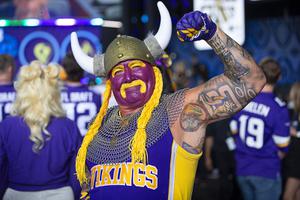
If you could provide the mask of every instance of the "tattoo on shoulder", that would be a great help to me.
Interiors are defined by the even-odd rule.
[[[201,150],[200,146],[196,148],[194,147],[193,147],[187,143],[185,142],[182,143],[182,148],[189,152],[190,153],[194,154],[198,154],[202,151]]]
[[[187,132],[194,132],[198,130],[200,126],[202,121],[206,119],[207,114],[205,110],[205,107],[201,107],[201,105],[194,103],[190,103],[185,106],[181,114],[180,115],[180,125],[183,130]]]

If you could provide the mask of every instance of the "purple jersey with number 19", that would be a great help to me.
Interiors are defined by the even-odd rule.
[[[230,123],[230,127],[234,135],[236,146],[235,152],[236,162],[236,172],[238,176],[257,176],[275,179],[278,174],[280,174],[280,167],[281,169],[280,159],[278,155],[278,151],[286,152],[289,141],[289,118],[288,111],[284,102],[283,102],[272,93],[266,93],[262,92],[242,110],[233,116]]]

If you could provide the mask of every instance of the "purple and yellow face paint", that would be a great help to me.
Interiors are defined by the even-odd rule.
[[[115,98],[119,105],[125,106],[134,109],[141,107],[149,100],[153,92],[155,83],[155,76],[153,71],[153,67],[149,63],[139,60],[129,60],[122,62],[115,66],[111,71],[109,76],[112,84],[112,90]]]

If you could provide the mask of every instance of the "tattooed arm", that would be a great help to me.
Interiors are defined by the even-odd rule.
[[[206,113],[202,121],[208,123],[228,117],[243,108],[247,103],[252,100],[263,87],[265,83],[265,77],[262,71],[255,62],[247,51],[239,45],[231,38],[224,33],[221,29],[217,29],[215,34],[208,42],[215,52],[222,60],[225,66],[223,74],[212,79],[203,85],[191,90],[187,94],[187,99],[192,102],[194,102],[193,98],[197,98],[196,103],[202,106],[202,108]]]
[[[192,153],[194,150],[201,151],[205,134],[205,129],[208,123],[223,119],[232,115],[244,107],[263,87],[265,83],[265,77],[262,71],[255,62],[248,52],[239,45],[214,24],[207,15],[197,11],[185,15],[177,25],[179,39],[183,41],[186,40],[192,41],[201,39],[205,39],[209,45],[213,48],[216,53],[222,60],[224,65],[224,73],[195,88],[191,89],[186,92],[182,111],[178,119],[171,128],[175,139],[184,148]],[[193,27],[187,27],[186,23],[190,23],[192,18],[197,21],[193,23]]]

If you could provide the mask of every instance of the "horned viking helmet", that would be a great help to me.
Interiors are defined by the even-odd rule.
[[[121,37],[120,35],[110,43],[106,50],[106,53],[99,55],[94,56],[93,58],[85,54],[82,50],[79,44],[77,34],[74,32],[71,33],[71,47],[75,58],[78,63],[83,69],[89,73],[94,74],[98,76],[104,77],[108,75],[109,71],[117,64],[123,61],[130,59],[138,59],[149,62],[154,65],[157,58],[162,54],[164,50],[167,46],[170,40],[171,36],[172,28],[172,24],[170,15],[167,9],[163,3],[159,1],[157,4],[159,11],[161,20],[159,30],[155,35],[149,34],[145,40],[143,41],[133,37],[122,35]]]

